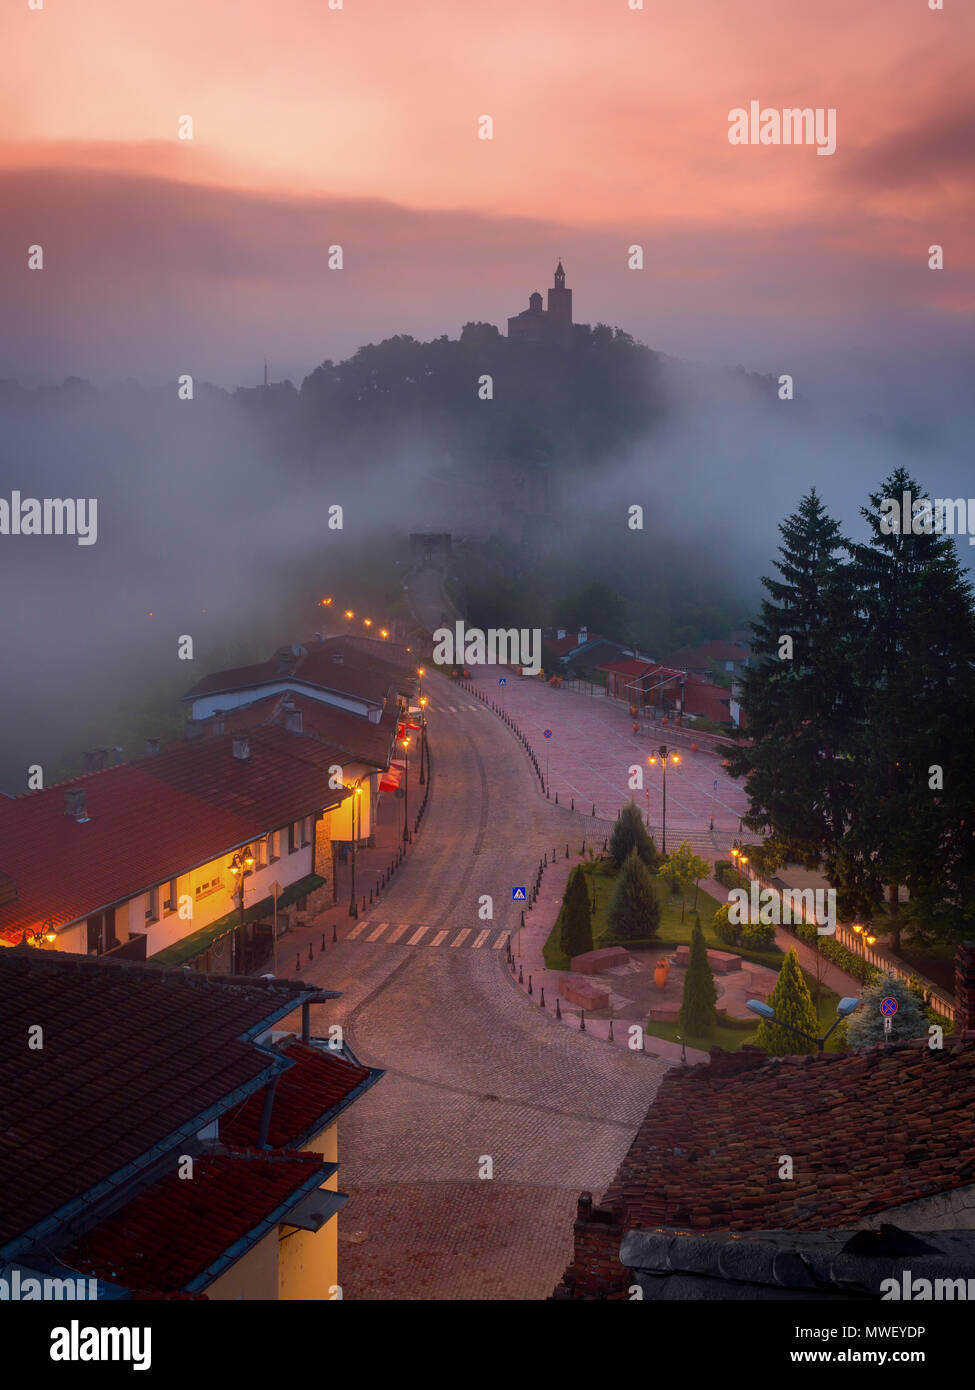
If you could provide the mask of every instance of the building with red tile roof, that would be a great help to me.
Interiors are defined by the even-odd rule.
[[[584,1193],[575,1227],[575,1259],[561,1286],[561,1296],[606,1297],[628,1289],[632,1273],[620,1263],[620,1244],[631,1232],[682,1231],[690,1233],[813,1232],[877,1226],[883,1220],[912,1231],[969,1227],[975,1196],[975,986],[975,943],[959,946],[957,962],[957,1035],[932,1050],[927,1037],[864,1050],[769,1060],[757,1047],[729,1054],[713,1048],[710,1063],[672,1070],[666,1075],[624,1161],[598,1206]],[[782,1154],[792,1157],[793,1178],[780,1177]]]
[[[311,1035],[311,1008],[338,996],[302,982],[234,977],[220,979],[126,961],[94,960],[20,947],[0,954],[0,1274],[13,1266],[35,1275],[73,1271],[98,1279],[105,1297],[205,1293],[210,1297],[327,1297],[336,1280],[336,1214],[346,1199],[337,1189],[337,1117],[383,1075],[360,1064],[345,1044],[340,1049]],[[301,1037],[281,1030],[297,1010],[301,1017]],[[23,1041],[39,1026],[44,1045],[32,1051]]]
[[[250,848],[255,862],[245,877],[245,913],[269,900],[273,880],[296,901],[334,883],[332,843],[342,823],[333,820],[352,793],[346,786],[329,787],[333,771],[349,761],[347,754],[317,739],[274,725],[242,733],[178,742],[139,762],[112,766],[53,787],[0,801],[0,868],[7,888],[0,896],[0,942],[9,946],[24,938],[75,953],[100,953],[119,948],[144,959],[169,950],[217,924],[215,939],[230,938],[238,883],[231,871],[234,853]]]

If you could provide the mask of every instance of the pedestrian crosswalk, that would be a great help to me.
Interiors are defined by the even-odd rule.
[[[482,705],[474,704],[462,704],[460,705],[430,705],[428,709],[428,714],[436,711],[453,713],[457,712],[476,711],[486,708]]]
[[[503,950],[511,934],[509,930],[483,929],[475,932],[474,928],[444,929],[408,923],[394,923],[363,920],[356,924],[345,939],[361,940],[370,943],[394,944],[399,943],[410,946],[438,947]]]

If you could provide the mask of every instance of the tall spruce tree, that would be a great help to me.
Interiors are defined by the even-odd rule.
[[[788,953],[780,970],[776,984],[766,1001],[773,1009],[778,1019],[804,1031],[814,1041],[807,1041],[789,1028],[782,1027],[776,1022],[762,1019],[758,1027],[757,1044],[773,1057],[813,1052],[817,1051],[818,1024],[809,989],[801,969],[796,951],[793,947]]]
[[[561,909],[560,946],[565,955],[570,958],[593,950],[593,943],[588,885],[582,866],[575,866],[570,873]]]
[[[874,888],[879,880],[885,887],[892,924],[892,947],[899,950],[902,915],[919,940],[961,939],[975,926],[975,765],[971,752],[971,720],[975,702],[975,610],[972,587],[964,575],[944,515],[905,468],[897,468],[861,510],[869,528],[868,543],[853,545],[851,571],[861,619],[857,679],[862,694],[856,789],[849,830],[840,852],[838,868]],[[905,915],[898,901],[898,885],[906,885],[911,903]]]
[[[609,844],[609,855],[615,868],[620,871],[632,850],[636,850],[642,862],[650,869],[654,868],[658,857],[655,844],[645,825],[639,809],[632,800],[622,810],[614,825]]]
[[[621,940],[643,940],[655,937],[659,928],[660,910],[648,868],[639,856],[638,850],[632,849],[619,874],[607,912],[607,920],[612,931]]]
[[[833,852],[846,831],[853,792],[852,766],[846,759],[855,718],[853,649],[857,632],[849,566],[843,563],[844,538],[813,487],[779,529],[783,540],[775,566],[780,577],[761,579],[768,594],[751,626],[754,634],[752,657],[743,674],[741,699],[746,721],[739,744],[728,757],[730,775],[744,778],[749,802],[745,823],[768,834],[770,852],[781,862],[787,859],[813,869]]]
[[[688,966],[684,981],[679,1021],[682,1034],[686,1037],[699,1038],[708,1035],[714,1023],[717,992],[708,958],[704,935],[700,924],[695,924],[691,937]]]

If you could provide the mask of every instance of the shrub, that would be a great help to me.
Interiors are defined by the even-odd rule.
[[[744,924],[741,928],[741,944],[749,950],[763,950],[775,944],[775,925],[757,922]]]
[[[729,921],[729,904],[725,903],[718,908],[714,915],[712,924],[714,932],[722,944],[730,946],[739,944],[741,927]]]
[[[639,808],[631,801],[627,806],[623,807],[619,817],[614,825],[609,844],[609,856],[615,868],[620,871],[634,849],[641,860],[648,868],[653,869],[658,857],[655,845],[644,824]]]
[[[647,866],[639,856],[637,850],[633,849],[626,860],[617,880],[607,912],[607,922],[612,932],[621,941],[647,940],[655,937],[659,928],[660,911]]]
[[[562,951],[570,958],[591,951],[593,946],[588,884],[582,866],[576,866],[571,870],[560,912],[560,943]]]
[[[709,1033],[714,1023],[717,993],[712,972],[707,957],[707,951],[701,926],[694,926],[691,938],[688,968],[685,976],[679,1022],[683,1036],[700,1037]]]

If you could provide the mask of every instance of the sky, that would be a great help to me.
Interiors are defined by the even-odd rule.
[[[949,396],[973,364],[969,320],[975,296],[969,197],[975,160],[975,98],[968,77],[975,13],[958,0],[932,12],[926,0],[643,0],[461,0],[292,0],[273,6],[262,0],[72,0],[44,0],[40,10],[8,4],[0,22],[5,79],[0,96],[0,374],[32,385],[74,375],[165,382],[187,371],[225,386],[259,382],[267,356],[272,379],[300,379],[316,365],[398,332],[455,336],[470,318],[503,325],[564,259],[577,321],[616,323],[656,349],[695,360],[798,375],[801,383],[882,391],[901,378],[938,384]],[[728,112],[755,100],[763,106],[836,109],[836,153],[821,157],[812,146],[730,145]],[[27,246],[44,246],[44,271],[27,270]],[[944,245],[945,270],[928,269],[929,245]],[[629,246],[643,246],[644,270],[627,267]],[[330,245],[343,246],[343,270],[327,268]],[[477,138],[482,116],[493,118],[493,139]],[[182,117],[192,117],[193,139],[177,138]]]

